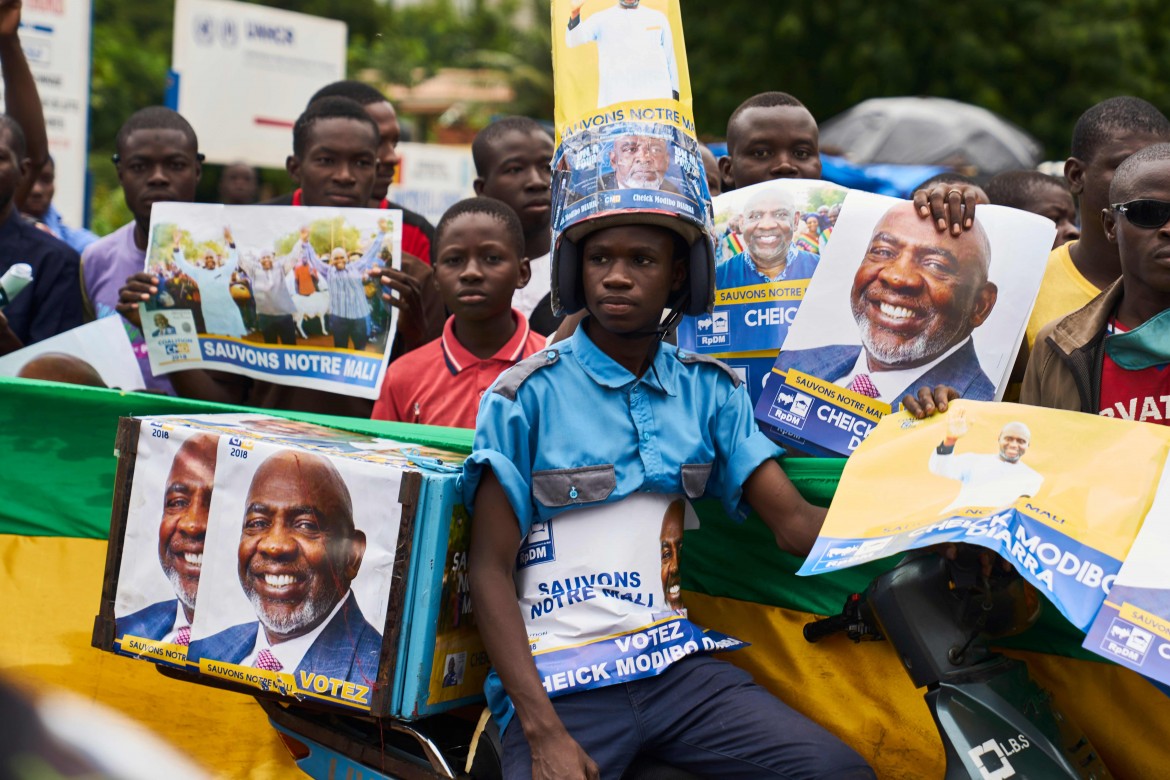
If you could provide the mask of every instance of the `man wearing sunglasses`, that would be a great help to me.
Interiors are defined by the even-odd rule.
[[[1144,148],[1127,158],[1117,169],[1109,189],[1109,204],[1099,215],[1107,240],[1118,249],[1122,277],[1082,308],[1044,327],[1039,333],[1025,373],[1021,402],[1033,405],[1079,411],[1160,424],[1170,423],[1170,306],[1170,142]]]

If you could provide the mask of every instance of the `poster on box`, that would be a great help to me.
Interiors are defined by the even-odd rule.
[[[189,369],[213,369],[269,381],[366,398],[377,398],[396,330],[398,309],[383,302],[376,269],[384,266],[401,267],[402,212],[395,210],[159,203],[153,209],[145,271],[160,279],[159,293],[139,307],[152,371],[158,375]]]
[[[535,522],[520,547],[515,575],[519,602],[536,666],[546,690],[551,696],[655,676],[679,659],[695,653],[741,648],[746,643],[690,623],[681,591],[680,557],[684,528],[698,528],[698,517],[683,497],[637,493],[617,503],[565,512],[545,523]]]
[[[1168,500],[1161,485],[1169,440],[1164,429],[1090,415],[1020,405],[955,400],[946,413],[917,421],[904,411],[883,418],[846,465],[820,536],[798,574],[807,575],[839,570],[914,549],[942,543],[966,542],[988,547],[1010,563],[1076,626],[1085,631],[1105,599],[1152,505]]]
[[[471,519],[463,505],[456,505],[453,510],[447,542],[447,552],[443,575],[432,665],[427,701],[430,706],[481,694],[490,667],[490,663],[476,627],[476,618],[470,593],[467,564],[470,541]]]
[[[684,318],[678,329],[679,347],[692,351],[723,356],[765,353],[774,356],[785,339],[840,214],[848,190],[827,182],[796,179],[786,179],[760,183],[716,197],[713,202],[715,226],[715,302],[712,314]]]
[[[201,673],[281,694],[368,711],[379,664],[395,567],[402,508],[398,501],[402,471],[377,464],[285,447],[270,442],[225,436],[219,438],[219,465],[204,548],[202,581],[187,662]]]
[[[1166,551],[1170,549],[1170,473],[1163,469],[1161,486],[1111,589],[1089,630],[1083,646],[1093,652],[1166,685],[1170,685],[1170,573],[1166,565]]]
[[[464,456],[450,451],[323,426],[303,421],[261,414],[212,414],[195,415],[159,416],[152,419],[243,439],[257,438],[305,450],[400,467],[424,466],[439,471],[460,471]]]
[[[1002,397],[1045,267],[1055,229],[1050,220],[1029,213],[997,206],[980,206],[973,226],[958,237],[937,231],[932,220],[919,217],[912,203],[852,190],[847,197],[832,235],[756,407],[757,420],[775,430],[782,444],[807,451],[849,455],[883,416],[899,408],[903,397],[927,386],[949,385],[971,400],[992,401]]]
[[[204,544],[215,483],[219,436],[162,422],[144,423],[140,428],[134,474],[128,502],[122,547],[123,551],[114,605],[115,625],[114,650],[168,665],[185,667],[204,557]]]

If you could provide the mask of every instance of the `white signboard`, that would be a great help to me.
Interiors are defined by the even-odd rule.
[[[397,146],[397,152],[401,159],[388,198],[397,205],[420,213],[433,224],[437,224],[445,211],[456,202],[474,195],[473,186],[475,171],[470,147],[403,142]]]
[[[199,138],[200,148],[210,162],[225,163],[243,161],[256,166],[282,168],[291,149],[293,124],[318,88],[345,77],[347,27],[345,23],[251,4],[221,0],[176,0],[175,13],[172,93],[168,101],[193,124]]]
[[[67,224],[75,227],[82,226],[83,219],[87,162],[91,27],[91,0],[23,0],[19,37],[36,82],[43,108],[51,154],[56,162],[56,192],[53,202]]]

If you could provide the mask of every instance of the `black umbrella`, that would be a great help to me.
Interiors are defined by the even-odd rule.
[[[1036,140],[1019,128],[986,109],[948,99],[921,97],[868,99],[822,124],[820,138],[822,147],[843,153],[851,161],[862,164],[879,163],[944,165],[957,168],[971,168],[982,178],[1007,170],[1033,168],[1040,159],[1042,148]]]

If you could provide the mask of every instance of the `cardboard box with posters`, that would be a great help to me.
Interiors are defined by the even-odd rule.
[[[118,442],[119,464],[101,609],[95,625],[94,646],[154,662],[186,680],[377,715],[413,718],[477,700],[488,668],[465,591],[466,516],[457,500],[460,455],[259,414],[122,419]]]

